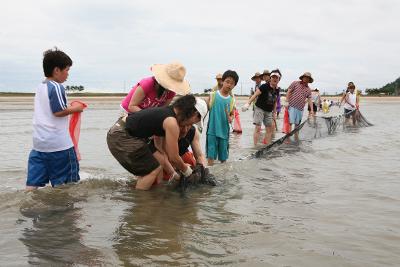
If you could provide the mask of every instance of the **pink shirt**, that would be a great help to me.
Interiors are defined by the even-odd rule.
[[[157,98],[157,93],[155,89],[155,85],[156,81],[154,77],[149,77],[143,79],[131,89],[131,90],[121,103],[121,106],[126,110],[124,111],[129,112],[128,107],[132,97],[133,97],[134,93],[139,85],[143,89],[145,96],[143,100],[138,106],[142,109],[146,109],[152,107],[159,107],[165,105],[166,102],[171,99],[175,96],[175,92],[170,91],[166,90],[160,98]]]

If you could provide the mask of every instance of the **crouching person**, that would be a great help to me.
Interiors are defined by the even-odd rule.
[[[185,126],[180,128],[180,138],[178,144],[179,150],[179,154],[185,163],[189,164],[192,167],[193,171],[192,175],[188,177],[186,181],[187,185],[207,184],[214,186],[216,185],[216,181],[215,176],[210,173],[208,168],[204,154],[201,148],[200,139],[200,133],[196,126]],[[205,111],[204,116],[206,115],[207,109],[207,105],[203,99],[197,102],[204,103],[205,107]],[[175,173],[173,170],[168,177],[172,177]],[[185,186],[185,183],[179,183],[180,186]],[[168,160],[164,161],[167,165],[169,164]],[[203,127],[198,124],[200,129]],[[190,146],[191,152],[189,149]]]
[[[172,106],[152,108],[140,111],[129,115],[126,119],[120,118],[114,126],[112,126],[107,135],[107,141],[110,152],[125,169],[138,177],[135,189],[148,190],[155,181],[162,179],[162,168],[157,158],[162,158],[162,153],[149,144],[150,138],[154,136],[165,138],[165,152],[170,162],[184,177],[188,177],[192,174],[192,170],[182,159],[179,155],[178,143],[180,130],[180,126],[185,126],[197,123],[202,119],[200,114],[196,107],[196,98],[192,95],[187,95],[178,99]],[[174,179],[178,180],[182,177],[175,175]]]
[[[197,124],[197,127],[193,125],[180,126],[180,134],[178,143],[179,155],[185,163],[190,165],[193,170],[193,174],[186,180],[191,184],[200,184],[198,183],[216,185],[215,178],[208,170],[205,156],[201,148],[200,138],[203,127],[203,121],[209,111],[206,102],[200,98],[196,98],[196,103],[195,107],[203,119]],[[158,153],[155,155],[157,159],[162,165],[164,173],[164,180],[169,180],[171,187],[179,185],[178,181],[172,181],[172,178],[177,175],[175,170],[169,161],[164,148],[165,141],[164,138],[156,137],[152,139],[150,146],[154,146],[156,150],[160,151],[165,157],[160,159]]]

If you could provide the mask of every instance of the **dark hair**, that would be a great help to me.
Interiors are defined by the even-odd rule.
[[[270,75],[272,76],[272,73],[277,73],[281,76],[279,77],[282,78],[282,75],[279,69],[275,69],[271,71]]]
[[[177,109],[179,110],[179,114],[177,116],[178,123],[186,120],[192,117],[197,111],[195,107],[196,101],[195,97],[191,94],[190,94],[178,98],[173,104],[172,107]]]
[[[235,83],[236,86],[239,80],[239,77],[237,73],[236,72],[231,70],[227,70],[227,72],[226,70],[222,76],[222,78],[223,82],[226,78],[230,77],[234,79]]]
[[[157,98],[160,98],[164,93],[167,89],[163,87],[160,83],[157,82],[158,86],[157,93]]]
[[[53,48],[55,49],[50,49],[45,51],[43,54],[44,58],[43,59],[43,68],[45,77],[52,77],[54,69],[57,67],[61,70],[63,70],[68,67],[72,66],[73,63],[71,59],[67,54],[62,51],[57,49],[57,47]]]

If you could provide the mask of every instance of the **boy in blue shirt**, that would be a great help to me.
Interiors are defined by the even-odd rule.
[[[207,101],[210,111],[207,131],[206,146],[207,157],[209,166],[212,166],[215,160],[217,159],[224,163],[228,159],[229,153],[229,136],[230,128],[229,126],[233,119],[234,99],[231,92],[236,85],[239,79],[238,75],[235,71],[229,70],[222,75],[222,88],[216,91],[211,93]]]
[[[26,190],[32,190],[46,185],[49,181],[53,187],[72,182],[76,182],[80,180],[79,173],[79,165],[69,132],[69,120],[68,115],[77,112],[82,112],[84,107],[80,104],[72,106],[67,106],[67,100],[65,90],[61,83],[65,82],[68,78],[69,70],[72,65],[72,59],[66,54],[56,48],[56,49],[44,51],[43,68],[46,79],[40,84],[36,90],[34,104],[33,127],[33,148],[30,153],[28,163],[28,170],[26,186]]]

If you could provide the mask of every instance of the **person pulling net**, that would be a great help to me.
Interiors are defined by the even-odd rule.
[[[263,147],[251,154],[241,158],[239,160],[258,158],[265,156],[288,144],[296,144],[302,141],[311,141],[315,139],[327,137],[335,134],[342,129],[343,131],[350,126],[345,119],[347,115],[355,114],[355,124],[350,127],[366,127],[373,126],[361,113],[360,111],[356,109],[348,113],[340,114],[327,114],[317,115],[309,118],[295,127],[292,131],[278,138],[268,145]]]

